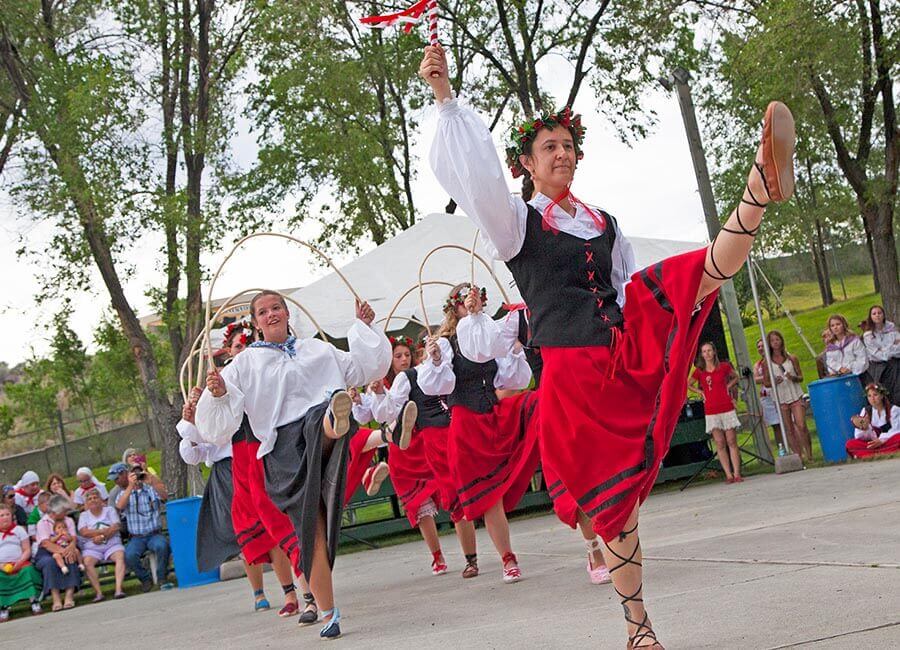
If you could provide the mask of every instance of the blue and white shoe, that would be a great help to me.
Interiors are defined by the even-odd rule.
[[[331,618],[320,631],[320,638],[330,640],[336,639],[341,636],[340,623],[340,610],[336,607],[330,610],[323,610],[322,613],[323,618],[331,617]]]
[[[258,598],[258,600],[255,600],[254,611],[261,611],[270,609],[271,606],[264,594],[264,591],[261,589],[253,592],[254,598]]]

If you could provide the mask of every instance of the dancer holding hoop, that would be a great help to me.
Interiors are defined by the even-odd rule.
[[[447,461],[465,518],[472,522],[483,517],[489,534],[502,562],[504,583],[518,582],[523,576],[511,547],[508,521],[505,513],[514,508],[524,494],[539,462],[537,443],[536,395],[531,390],[498,400],[496,390],[518,390],[528,387],[532,376],[523,351],[514,347],[514,338],[499,336],[491,327],[494,323],[482,310],[487,298],[486,292],[464,283],[452,288],[444,307],[444,320],[436,336],[428,339],[426,361],[417,368],[418,385],[425,395],[445,396],[452,412],[447,439]]]
[[[251,320],[259,339],[222,371],[211,369],[207,377],[207,388],[197,405],[197,426],[206,441],[223,445],[237,429],[245,412],[254,435],[261,442],[257,455],[263,462],[266,489],[275,505],[291,518],[298,540],[301,572],[306,576],[326,622],[319,635],[323,638],[340,637],[340,612],[334,603],[332,572],[339,536],[348,456],[347,433],[353,434],[358,426],[351,417],[352,401],[345,387],[364,385],[385,375],[390,363],[390,343],[380,330],[371,326],[375,315],[368,303],[357,303],[356,320],[348,332],[349,353],[339,350],[329,343],[315,339],[297,340],[288,329],[289,312],[284,298],[276,291],[261,291],[251,301]]]
[[[438,181],[489,240],[496,258],[506,262],[531,313],[532,344],[540,347],[544,365],[540,392],[541,450],[605,542],[607,561],[625,612],[629,647],[660,647],[643,603],[641,552],[638,533],[638,506],[648,495],[670,441],[684,397],[689,364],[694,357],[697,340],[720,285],[740,269],[746,259],[768,202],[788,200],[793,191],[794,120],[785,105],[774,101],[766,111],[762,138],[739,204],[713,242],[704,249],[671,258],[633,275],[634,258],[614,219],[574,198],[570,190],[586,129],[568,107],[514,129],[506,159],[514,175],[529,179],[522,198],[509,194],[489,130],[474,113],[460,106],[451,91],[445,54],[441,46],[427,46],[419,73],[430,84],[439,107],[439,127],[430,158]]]

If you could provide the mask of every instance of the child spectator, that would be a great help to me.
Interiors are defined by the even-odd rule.
[[[855,428],[853,439],[847,441],[846,448],[849,455],[855,458],[860,458],[877,454],[900,452],[900,407],[890,404],[885,386],[872,382],[866,388],[868,404],[857,416],[852,416],[851,421]]]
[[[871,379],[885,387],[888,392],[888,396],[893,404],[900,404],[900,333],[893,322],[886,321],[883,306],[875,305],[870,308],[867,319],[863,321],[862,326],[864,331],[863,338],[869,365],[868,371]]]
[[[737,443],[737,429],[741,426],[730,393],[739,380],[736,372],[729,362],[719,360],[715,346],[711,341],[702,344],[688,388],[689,390],[702,396],[704,403],[707,433],[711,434],[715,442],[718,458],[725,474],[727,483],[743,482],[740,469],[740,450]]]
[[[837,313],[829,317],[827,324],[832,337],[831,341],[826,344],[825,353],[825,363],[828,376],[839,376],[851,374],[860,375],[866,372],[868,365],[866,350],[862,340],[851,331],[845,317]]]
[[[62,549],[62,551],[52,553],[52,557],[59,567],[62,574],[67,575],[69,571],[67,559],[64,555],[69,546],[75,544],[75,537],[69,533],[67,521],[55,521],[53,525],[52,534],[48,539]],[[73,562],[78,564],[78,568],[83,571],[84,569],[83,559],[80,551],[76,545],[72,552],[75,559]]]

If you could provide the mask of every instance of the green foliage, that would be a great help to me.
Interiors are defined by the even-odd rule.
[[[15,418],[9,404],[0,404],[0,439],[7,437],[8,435],[13,429],[15,425]]]
[[[755,307],[746,266],[745,265],[733,279],[737,298],[741,313],[741,318],[744,325],[748,326],[757,321]],[[769,318],[777,318],[783,313],[779,306],[777,301],[765,284],[762,278],[757,275],[758,291],[760,303],[764,313]],[[783,282],[774,265],[762,263],[763,272],[775,289],[780,295],[784,287]]]

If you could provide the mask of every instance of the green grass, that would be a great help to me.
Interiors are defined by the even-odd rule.
[[[781,297],[786,307],[794,313],[821,308],[821,298],[817,282],[804,282],[784,286]],[[848,299],[866,295],[874,295],[873,275],[853,275],[844,278],[844,284],[846,288]],[[832,277],[832,289],[835,299],[843,301],[843,293],[839,279]]]

